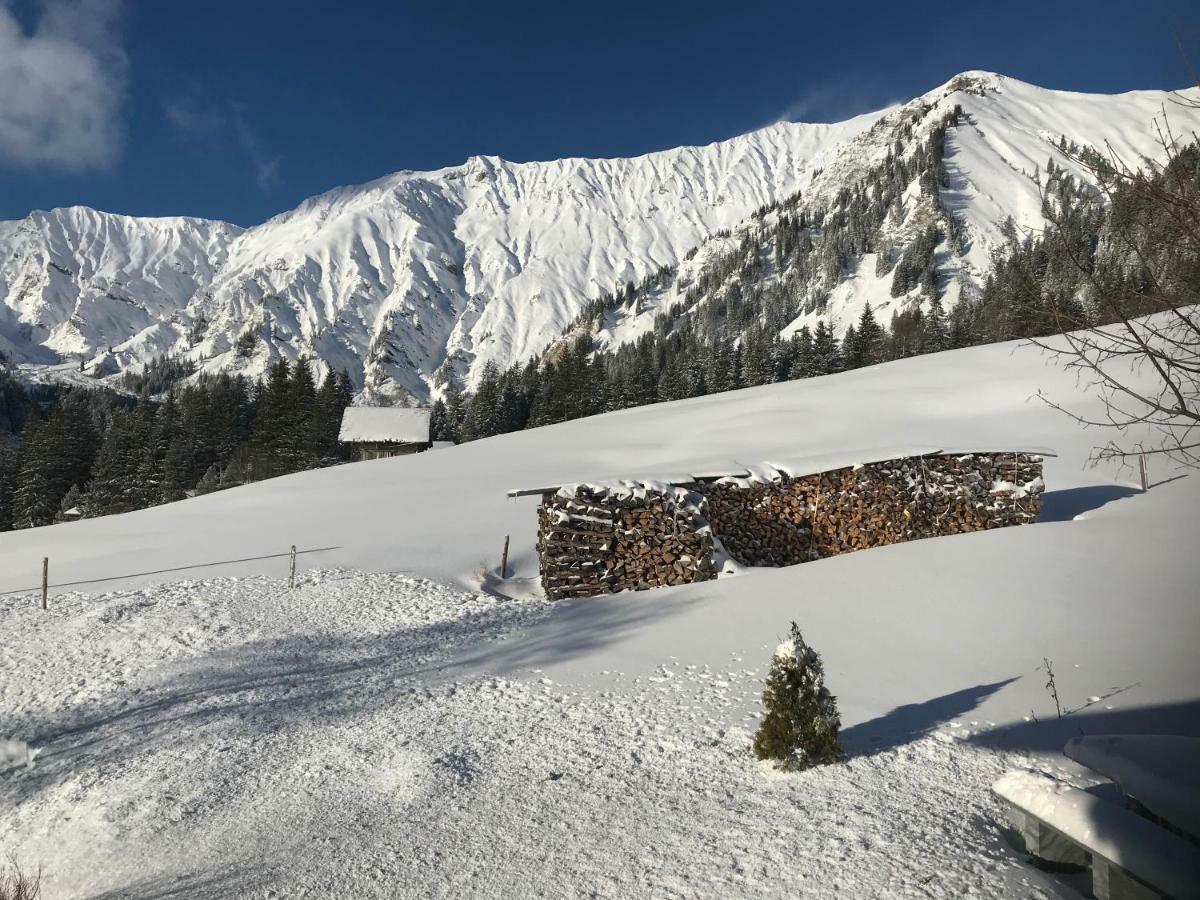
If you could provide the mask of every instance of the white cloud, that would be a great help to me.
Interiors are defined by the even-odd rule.
[[[256,134],[247,123],[244,108],[235,104],[232,116],[236,135],[240,146],[250,159],[254,167],[256,180],[260,188],[264,191],[276,186],[281,182],[279,171],[279,158],[269,155]]]
[[[207,139],[214,138],[226,127],[226,118],[224,113],[214,107],[205,105],[194,99],[182,98],[167,103],[165,109],[166,118],[185,137]]]
[[[222,137],[229,136],[250,162],[259,188],[266,191],[281,183],[278,157],[270,155],[248,122],[244,105],[236,102],[215,103],[207,99],[198,91],[193,91],[191,95],[178,98],[167,103],[164,110],[167,118],[183,137],[193,140],[218,143]]]
[[[117,32],[121,11],[121,0],[43,0],[40,19],[30,33],[25,31],[6,0],[0,0],[0,161],[19,166],[52,166],[76,170],[109,166],[120,154],[123,145],[127,63]]]
[[[860,114],[884,109],[903,101],[895,99],[894,87],[881,85],[878,81],[844,74],[808,86],[777,116],[775,121],[803,122],[808,121],[828,122],[841,121]]]

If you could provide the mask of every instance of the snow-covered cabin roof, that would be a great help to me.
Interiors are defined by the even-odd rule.
[[[346,443],[381,442],[414,443],[428,443],[430,439],[430,420],[431,410],[426,408],[380,407],[348,407],[344,412],[338,441]]]
[[[770,480],[781,475],[796,478],[843,468],[905,458],[976,453],[1021,453],[1047,457],[1057,456],[1056,452],[1049,448],[1020,443],[1014,447],[1002,449],[953,445],[944,448],[922,445],[898,445],[771,460],[749,466],[736,460],[683,463],[671,472],[659,471],[618,477],[567,479],[554,485],[513,489],[507,492],[509,498],[557,492],[564,485],[583,484],[618,487],[630,483],[657,483],[670,486],[702,481],[712,481],[724,478]]]

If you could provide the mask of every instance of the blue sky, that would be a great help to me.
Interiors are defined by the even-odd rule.
[[[964,69],[990,69],[1050,87],[1100,92],[1187,86],[1200,62],[1200,20],[1192,4],[1173,0],[1011,3],[723,2],[572,3],[318,2],[311,0],[0,0],[0,219],[20,218],[32,209],[77,204],[138,215],[198,215],[252,225],[322,190],[403,170],[458,164],[471,154],[494,154],[513,160],[626,155],[729,137],[781,118],[828,122],[922,93]]]

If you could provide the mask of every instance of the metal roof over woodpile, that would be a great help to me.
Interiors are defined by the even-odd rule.
[[[430,439],[430,421],[431,409],[425,408],[384,407],[348,407],[344,412],[338,441],[345,443],[428,443]]]
[[[761,463],[749,465],[733,460],[686,463],[671,470],[660,470],[606,478],[582,477],[575,479],[564,479],[552,485],[514,489],[507,492],[508,497],[516,497],[554,493],[564,486],[584,483],[601,485],[625,482],[648,482],[672,485],[712,481],[725,478],[765,477],[773,469],[785,476],[795,478],[855,466],[918,457],[983,453],[1019,453],[1056,458],[1056,452],[1049,448],[1020,444],[1013,448],[950,446],[943,448],[917,445],[870,448],[853,451],[841,451],[797,457],[775,458]]]

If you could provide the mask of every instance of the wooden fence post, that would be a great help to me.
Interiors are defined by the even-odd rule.
[[[43,610],[48,609],[48,556],[43,559],[42,588],[42,606]]]
[[[297,553],[295,545],[291,545],[290,556],[290,566],[289,589],[295,589],[296,564],[296,555]]]
[[[506,535],[502,556],[501,565],[501,578],[507,578],[507,565],[510,535]]]
[[[1145,453],[1139,455],[1139,464],[1141,487],[1142,492],[1148,491],[1149,484],[1148,469]]]

